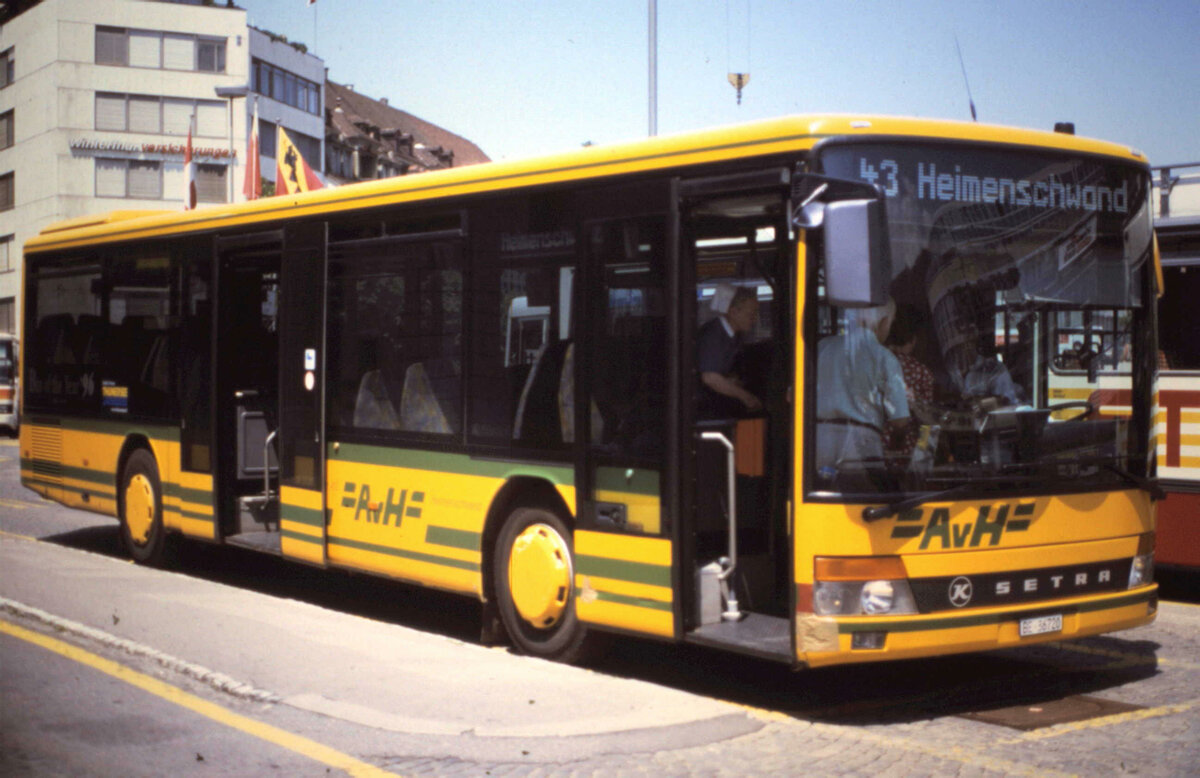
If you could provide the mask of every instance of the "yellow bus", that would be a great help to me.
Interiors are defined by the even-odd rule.
[[[487,627],[530,655],[579,660],[608,632],[700,644],[804,667],[936,655],[1065,639],[1145,625],[1155,617],[1152,400],[1156,266],[1146,159],[1125,147],[1061,134],[973,124],[877,117],[796,117],[576,151],[537,160],[480,165],[188,212],[116,213],[57,224],[26,245],[21,481],[48,499],[114,516],[135,561],[162,564],[180,537],[244,546],[310,565],[366,572],[478,598]],[[1122,418],[1071,416],[1048,397],[1055,316],[1101,309],[1120,312],[1113,325],[1131,349],[1130,413]],[[709,373],[738,388],[735,398],[710,389]]]

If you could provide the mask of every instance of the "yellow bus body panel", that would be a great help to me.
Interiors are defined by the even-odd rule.
[[[671,584],[672,544],[668,539],[619,533],[577,530],[574,537],[576,606],[578,617],[585,622],[663,637],[674,637],[674,594]]]

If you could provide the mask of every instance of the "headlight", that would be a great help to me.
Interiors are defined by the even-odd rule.
[[[917,613],[915,603],[907,580],[873,580],[869,581],[818,581],[814,584],[813,607],[816,615],[896,615]]]
[[[1154,565],[1153,556],[1153,552],[1133,556],[1128,582],[1128,588],[1132,589],[1136,587],[1148,584],[1153,582],[1153,571]]]

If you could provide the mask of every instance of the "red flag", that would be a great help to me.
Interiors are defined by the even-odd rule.
[[[247,200],[255,200],[261,196],[261,186],[260,151],[258,105],[256,97],[253,114],[250,137],[248,141],[245,177],[243,190]]]
[[[185,183],[184,210],[191,210],[195,208],[197,203],[196,178],[196,168],[193,158],[191,121],[189,121],[189,127],[185,151],[184,163],[185,173]]]

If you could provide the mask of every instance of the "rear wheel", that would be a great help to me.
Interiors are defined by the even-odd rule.
[[[140,564],[160,566],[167,562],[174,545],[163,526],[162,513],[162,489],[156,462],[152,454],[145,449],[137,449],[131,453],[123,469],[119,489],[119,508],[123,544],[133,559]]]
[[[582,661],[595,641],[576,617],[574,599],[574,563],[570,531],[564,519],[544,508],[518,508],[506,519],[497,539],[494,561],[494,586],[502,621],[515,646],[525,654],[568,662]]]

